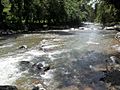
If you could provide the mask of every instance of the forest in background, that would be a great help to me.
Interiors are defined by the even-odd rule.
[[[5,31],[6,30],[14,30],[12,31],[19,30],[23,31],[25,30],[29,31],[40,30],[45,28],[50,29],[50,27],[54,26],[59,27],[64,26],[62,27],[67,28],[81,25],[81,22],[85,22],[87,21],[92,22],[96,22],[101,23],[104,25],[108,25],[119,24],[120,20],[120,1],[116,0],[74,0],[0,0],[0,29]]]

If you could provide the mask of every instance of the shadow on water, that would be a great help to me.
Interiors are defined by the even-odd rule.
[[[119,85],[120,85],[120,71],[118,70],[114,70],[110,72],[105,76],[107,77],[104,77],[103,81],[109,83],[111,83],[112,86]]]
[[[12,39],[16,39],[18,37],[22,35],[19,34],[16,34],[12,35],[4,35],[0,36],[0,46],[1,46],[10,42],[12,42]]]
[[[83,54],[79,53],[78,51],[74,51],[73,53],[73,51],[69,53],[71,57],[58,60],[63,62],[62,63],[60,66],[59,64],[55,73],[55,77],[54,77],[56,81],[59,81],[58,89],[59,87],[59,89],[64,87],[68,87],[74,85],[80,88],[83,88],[85,86],[91,86],[97,89],[94,90],[107,90],[105,85],[104,84],[100,82],[100,78],[105,77],[105,74],[101,71],[95,71],[95,70],[90,68],[90,64],[91,65],[95,68],[98,65],[102,65],[104,68],[105,64],[105,60],[108,59],[109,59],[109,55],[107,55],[105,54],[92,51],[89,51]],[[69,54],[64,54],[66,58],[67,57],[68,57],[67,55]],[[70,59],[72,60],[70,61],[68,61]],[[73,59],[74,59],[73,62],[72,59]]]
[[[60,30],[62,31],[53,31],[43,32],[46,33],[52,34],[63,35],[71,35],[75,34],[71,32],[67,32]]]
[[[75,34],[71,32],[67,32],[63,30],[45,30],[43,31],[39,31],[35,32],[37,31],[33,32],[24,32],[20,34],[50,34],[63,35],[71,35]],[[70,29],[66,29],[64,30],[68,30]]]

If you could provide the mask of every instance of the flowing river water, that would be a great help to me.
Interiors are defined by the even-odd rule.
[[[20,90],[32,90],[33,86],[38,86],[43,89],[40,90],[84,90],[83,88],[87,87],[91,87],[95,89],[96,90],[108,90],[108,89],[107,85],[103,82],[100,81],[100,78],[104,77],[104,73],[98,70],[101,69],[105,69],[105,60],[109,60],[111,56],[115,56],[119,58],[119,50],[120,50],[119,46],[120,44],[114,37],[117,32],[118,31],[110,31],[102,30],[100,25],[96,25],[91,23],[89,23],[80,29],[77,29],[57,30],[42,32],[39,34],[23,34],[19,35],[5,36],[0,38],[0,85],[15,85]],[[29,63],[20,64],[20,63],[24,61],[32,63],[40,63],[44,65],[50,65],[51,69],[43,73],[42,72],[38,70],[32,70],[31,66],[30,68],[28,64]],[[22,45],[26,45],[29,47],[26,49],[19,49],[17,48]],[[94,69],[98,69],[97,71]],[[88,90],[90,89],[85,89]]]

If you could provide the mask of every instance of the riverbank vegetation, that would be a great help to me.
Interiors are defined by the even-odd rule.
[[[79,25],[82,21],[92,21],[90,18],[94,16],[90,13],[93,12],[93,8],[88,4],[89,0],[69,0],[0,0],[1,3],[0,4],[0,22],[2,25],[1,29],[2,28],[4,29],[6,28],[18,30],[19,29],[29,29],[34,30],[32,29],[37,29],[49,26],[69,26]]]
[[[117,4],[117,0],[113,1],[115,0],[0,0],[0,29],[5,31],[9,30],[18,31],[29,31],[45,29],[62,28],[67,28],[76,26],[80,26],[82,21],[96,22],[103,23],[103,25],[114,24],[115,24],[119,23],[120,19],[120,15],[119,17],[120,11],[120,7],[118,2]]]
[[[116,0],[99,0],[98,4],[97,2],[95,6],[96,8],[95,7],[96,11],[95,9],[96,13],[95,19],[96,17],[95,21],[98,22],[102,23],[104,25],[112,25],[119,24],[120,22],[120,8],[119,4],[120,6],[120,1]]]

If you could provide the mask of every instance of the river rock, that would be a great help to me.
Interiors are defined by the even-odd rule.
[[[31,69],[31,68],[33,64],[31,62],[27,61],[21,61],[19,62],[20,68],[20,69],[24,71],[24,70]]]
[[[23,63],[23,65],[27,65],[31,63],[28,61],[20,61],[21,66]]]
[[[34,86],[32,90],[45,90],[47,89],[43,88],[44,87],[40,84],[36,85],[38,86]]]
[[[111,56],[110,58],[114,64],[120,64],[120,58],[118,58],[115,56]]]
[[[43,71],[45,72],[49,70],[50,70],[50,65],[43,67]]]
[[[115,39],[119,40],[120,38],[120,32],[119,32],[115,35]]]
[[[43,65],[43,64],[39,62],[39,63],[34,64],[32,67],[33,67],[33,71],[37,73],[42,73],[43,74],[49,70],[50,70],[50,65]]]
[[[43,64],[39,62],[39,63],[34,64],[33,67],[39,69],[40,71],[43,67]]]
[[[0,90],[18,90],[16,86],[12,86],[7,85],[3,86],[0,86]]]
[[[28,48],[27,45],[23,45],[19,47],[17,48],[19,49],[27,49]]]
[[[44,74],[43,65],[43,64],[39,62],[37,63],[32,64],[32,66],[33,67],[29,68],[29,72],[33,74]]]
[[[20,70],[24,71],[27,70],[32,73],[35,74],[33,73],[38,74],[40,73],[43,74],[47,71],[50,70],[50,65],[44,65],[40,62],[36,63],[34,63],[27,61],[21,61],[19,62],[20,68]]]
[[[32,90],[40,90],[38,86],[35,87],[35,85]]]

